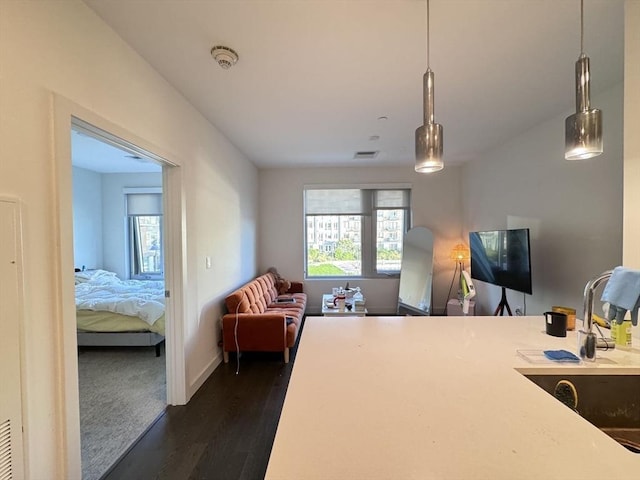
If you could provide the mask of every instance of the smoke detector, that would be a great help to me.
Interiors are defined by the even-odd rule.
[[[211,50],[211,54],[215,61],[224,69],[228,69],[234,65],[238,60],[238,54],[232,49],[228,47],[220,45],[216,45]]]

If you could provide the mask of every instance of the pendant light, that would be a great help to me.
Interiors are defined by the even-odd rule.
[[[591,158],[601,154],[603,150],[602,123],[602,112],[598,109],[592,109],[590,105],[590,71],[589,58],[585,55],[583,47],[583,0],[581,0],[580,8],[581,34],[581,53],[575,65],[576,99],[576,113],[566,118],[565,123],[565,160],[578,160]]]
[[[427,70],[423,77],[423,114],[424,124],[415,130],[415,171],[421,173],[430,173],[442,170],[444,166],[442,158],[443,152],[443,130],[442,125],[434,122],[434,75],[429,63],[429,51],[430,47],[429,34],[429,0],[426,0],[427,41]]]

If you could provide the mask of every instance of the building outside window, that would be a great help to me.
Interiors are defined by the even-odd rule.
[[[164,271],[164,252],[162,210],[162,194],[153,192],[126,193],[128,238],[128,260],[131,279],[162,279]]]
[[[305,248],[305,266],[307,278],[331,277],[350,277],[371,278],[399,275],[401,264],[403,239],[410,226],[410,190],[406,188],[326,188],[306,187],[305,192],[306,237]]]

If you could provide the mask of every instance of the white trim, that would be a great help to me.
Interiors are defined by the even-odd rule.
[[[56,355],[58,393],[58,412],[57,425],[59,433],[59,441],[62,448],[63,462],[61,476],[70,479],[81,478],[81,462],[77,348],[74,291],[74,282],[70,274],[74,269],[73,244],[71,139],[71,103],[54,94],[52,98],[54,136],[53,140],[54,156],[54,182],[52,195],[55,214],[54,219],[54,238],[60,239],[54,251],[53,266],[55,278],[53,287],[55,294],[56,307],[53,313],[56,337],[54,341]]]
[[[303,190],[332,189],[358,189],[362,190],[371,189],[378,190],[401,189],[412,189],[412,183],[400,183],[378,184],[380,183],[372,184],[363,184],[346,183],[342,184],[303,184]]]
[[[123,187],[123,194],[162,194],[163,190],[162,187]]]
[[[125,138],[121,135],[116,134],[91,124],[76,115],[72,115],[73,130],[79,131],[108,144],[127,151],[132,154],[138,156],[145,157],[162,166],[166,165],[177,166],[180,164],[168,159],[166,155],[160,155],[151,150],[154,146],[143,146],[138,144],[136,140],[131,141]]]
[[[185,289],[186,273],[182,268],[186,257],[186,242],[181,228],[185,222],[184,195],[180,162],[169,153],[91,111],[60,95],[52,93],[54,168],[53,200],[55,213],[54,224],[54,234],[59,240],[53,259],[55,279],[54,285],[57,301],[54,317],[56,324],[56,359],[59,390],[57,427],[61,449],[62,478],[81,479],[79,402],[76,326],[75,313],[74,282],[72,273],[74,265],[73,246],[71,139],[72,127],[91,125],[93,135],[105,133],[123,142],[130,148],[137,148],[136,152],[157,160],[163,164],[164,177],[167,181],[164,193],[168,216],[165,227],[172,243],[167,254],[171,261],[165,279],[166,288],[172,292],[172,300],[167,311],[166,351],[167,373],[167,403],[174,405],[186,403],[186,391],[183,326],[184,318],[183,290]]]
[[[170,297],[165,299],[166,303],[166,312],[172,320],[166,324],[166,337],[171,340],[166,343],[167,366],[166,370],[167,382],[167,403],[171,405],[185,405],[190,397],[187,389],[186,376],[184,321],[187,317],[184,299],[184,293],[187,289],[186,217],[186,212],[182,168],[166,167],[163,171],[163,191],[165,258],[165,287],[170,293]]]

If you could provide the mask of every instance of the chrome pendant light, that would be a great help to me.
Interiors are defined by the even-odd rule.
[[[442,170],[444,166],[442,158],[443,152],[443,130],[442,125],[434,122],[434,75],[429,63],[429,51],[430,47],[429,34],[429,0],[427,0],[426,5],[427,35],[427,70],[423,77],[423,114],[424,124],[415,130],[415,171],[421,173],[430,173]]]
[[[576,113],[566,118],[565,123],[565,160],[576,160],[587,159],[599,155],[603,152],[602,122],[602,112],[598,109],[592,109],[590,105],[590,71],[589,58],[585,55],[583,47],[583,0],[581,0],[581,53],[575,65],[576,97]]]

